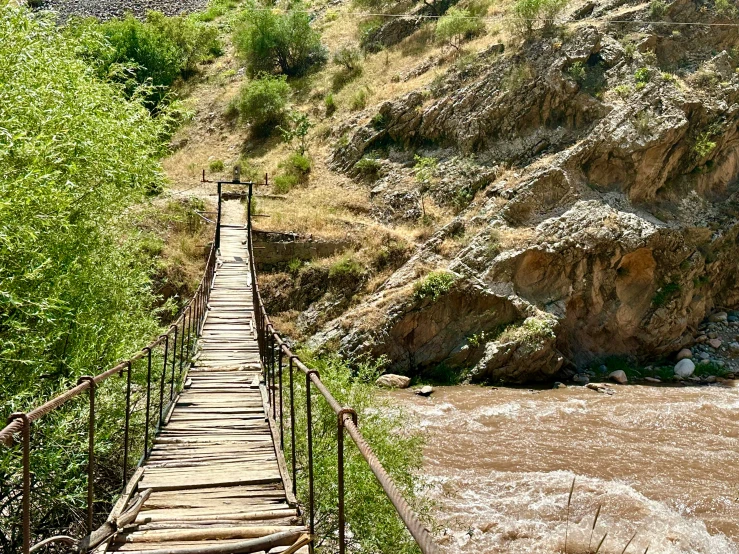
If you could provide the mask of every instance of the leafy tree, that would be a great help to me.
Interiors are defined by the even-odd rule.
[[[106,44],[104,36],[90,28],[79,31],[80,40],[67,39],[52,21],[6,3],[0,5],[0,400],[0,413],[7,414],[37,405],[76,382],[78,377],[110,366],[153,337],[159,328],[152,310],[155,298],[151,288],[152,261],[144,255],[140,233],[131,222],[133,208],[164,185],[157,158],[165,151],[160,139],[167,123],[163,116],[154,119],[138,97],[127,99],[120,86],[101,80],[95,68],[79,56],[81,47]],[[33,497],[34,533],[56,534],[78,520],[84,501],[86,450],[86,402],[77,401],[34,424]],[[100,461],[99,496],[103,500],[111,482],[120,483],[120,420],[122,380],[111,380],[98,394],[97,455]],[[0,456],[0,551],[19,552],[18,450],[1,449]]]
[[[484,27],[482,20],[479,16],[472,15],[469,10],[452,7],[444,16],[439,19],[436,29],[436,39],[449,45],[458,50],[462,41],[466,38],[472,37],[480,33]]]
[[[307,149],[307,136],[310,130],[314,125],[305,113],[294,111],[289,113],[287,117],[289,124],[287,127],[280,126],[279,129],[285,142],[292,147],[293,143],[297,142],[295,152],[301,156],[304,156]]]
[[[302,3],[293,3],[289,11],[282,13],[267,9],[256,3],[251,3],[244,13],[243,20],[236,28],[234,35],[234,42],[239,52],[247,62],[251,73],[272,72],[276,69],[288,76],[299,76],[305,74],[313,65],[325,62],[327,55],[320,41],[320,33],[310,26],[310,18]]]
[[[531,35],[537,23],[542,22],[545,30],[552,28],[556,19],[567,5],[569,0],[517,0],[513,9],[514,14],[517,19],[516,26],[522,34]]]
[[[290,89],[285,76],[274,76],[263,73],[254,80],[244,85],[241,90],[235,104],[243,121],[251,124],[257,134],[265,135],[270,133],[272,128],[282,123],[285,117],[290,94]]]

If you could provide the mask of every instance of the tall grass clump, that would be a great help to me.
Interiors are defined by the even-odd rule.
[[[419,495],[424,483],[419,476],[422,458],[422,439],[419,433],[408,430],[407,421],[403,414],[379,397],[374,382],[382,372],[382,360],[375,362],[365,361],[350,365],[336,356],[315,357],[304,352],[303,357],[308,366],[319,371],[322,380],[341,405],[352,407],[356,410],[361,431],[381,462],[412,506],[424,516],[429,507]],[[408,554],[420,552],[393,507],[351,439],[347,436],[345,443],[346,492],[347,552],[391,552],[399,554]],[[324,399],[312,387],[315,492],[316,490],[316,551],[320,553],[335,552],[338,525],[337,512],[336,415]],[[296,457],[299,469],[297,482],[299,499],[304,502],[308,499],[308,488],[305,404],[305,380],[298,377],[296,391],[296,435],[299,440]]]
[[[320,33],[311,26],[310,17],[303,2],[291,2],[288,12],[278,12],[255,0],[251,0],[243,12],[241,19],[234,30],[233,41],[239,53],[246,61],[251,74],[278,71],[290,77],[303,75],[314,65],[326,62],[327,52],[321,44]]]
[[[0,412],[26,411],[76,383],[78,376],[100,372],[145,344],[159,330],[152,308],[156,299],[151,287],[152,262],[141,253],[147,249],[130,220],[130,210],[164,185],[158,161],[164,150],[161,139],[166,123],[165,117],[153,118],[138,95],[129,100],[120,86],[101,79],[96,66],[79,57],[81,49],[92,44],[105,45],[105,38],[92,28],[78,29],[78,39],[67,39],[51,20],[31,15],[28,9],[0,3]],[[33,424],[33,536],[65,533],[83,518],[86,453],[86,401],[77,401]],[[119,479],[121,391],[123,380],[114,380],[98,393],[97,453],[100,471],[96,478],[102,510],[108,484]],[[0,552],[20,552],[18,450],[0,450]]]

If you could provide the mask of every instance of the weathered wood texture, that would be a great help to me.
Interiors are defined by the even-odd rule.
[[[253,318],[252,295],[244,228],[225,226],[221,230],[221,248],[208,310],[199,343],[200,353],[188,374],[188,385],[179,396],[168,422],[159,435],[137,485],[139,491],[150,489],[151,493],[133,522],[113,538],[106,552],[138,552],[201,549],[207,552],[218,545],[242,553],[240,546],[262,537],[277,536],[277,544],[268,553],[282,552],[295,544],[299,554],[308,553],[307,547],[296,541],[306,529],[291,495],[287,495],[281,471],[284,462],[276,449],[263,400],[260,362]],[[286,532],[299,533],[287,542],[277,534]]]

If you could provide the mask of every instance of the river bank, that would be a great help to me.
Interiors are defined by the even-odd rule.
[[[429,399],[416,396],[409,391],[392,392],[395,402],[410,413],[427,435],[424,469],[429,478],[429,494],[436,503],[436,515],[446,553],[541,553],[564,552],[567,500],[573,476],[575,480],[570,516],[568,553],[592,552],[604,533],[609,533],[600,552],[619,554],[632,536],[637,533],[627,552],[680,553],[736,554],[739,550],[739,477],[734,470],[739,462],[739,427],[735,425],[739,399],[739,388],[726,386],[692,387],[615,385],[617,393],[609,397],[583,387],[549,390],[466,386],[439,387]],[[591,549],[586,549],[597,506],[602,506]]]

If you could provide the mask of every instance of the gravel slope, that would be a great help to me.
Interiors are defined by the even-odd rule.
[[[168,15],[173,15],[190,12],[202,9],[207,5],[208,0],[47,0],[40,6],[41,10],[49,10],[57,12],[62,20],[66,19],[71,16],[93,16],[103,20],[123,15],[128,12],[140,17],[145,15],[147,11],[154,10],[162,12]]]

